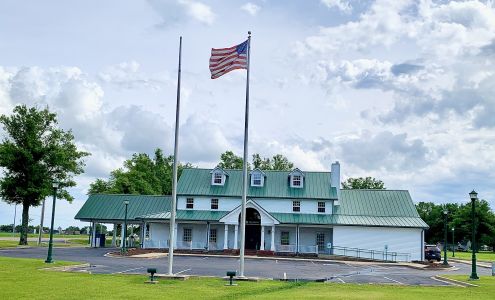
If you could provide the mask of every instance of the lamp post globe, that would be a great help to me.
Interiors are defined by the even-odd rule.
[[[53,202],[52,207],[51,226],[50,231],[49,244],[47,258],[44,263],[53,263],[52,255],[53,251],[53,238],[54,220],[55,214],[56,198],[57,190],[59,187],[59,182],[55,181],[52,182],[53,194]]]
[[[444,218],[444,246],[443,244],[444,256],[443,265],[448,265],[447,256],[447,233],[448,229],[447,225],[448,215],[448,210],[446,209],[443,210]]]
[[[472,251],[472,271],[470,276],[470,280],[475,280],[479,279],[476,269],[476,250],[475,237],[476,231],[475,208],[475,204],[477,199],[478,199],[476,191],[473,190],[469,195],[471,200],[472,220],[472,241],[471,245]]]

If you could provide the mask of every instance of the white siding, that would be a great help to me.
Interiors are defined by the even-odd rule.
[[[348,226],[335,226],[333,230],[333,246],[343,247],[358,248],[362,249],[384,251],[387,244],[389,252],[410,253],[410,260],[421,260],[423,248],[421,244],[422,240],[422,229],[410,228],[376,227]]]
[[[194,210],[211,210],[211,199],[219,199],[218,211],[231,211],[242,203],[240,198],[232,198],[210,197],[189,197],[180,196],[178,199],[177,208],[181,210],[186,210],[186,198],[194,198]]]
[[[148,223],[149,225],[149,239],[147,240],[146,247],[149,248],[167,248],[168,241],[169,237],[169,224],[159,223]]]

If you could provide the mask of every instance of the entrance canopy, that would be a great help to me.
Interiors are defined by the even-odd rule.
[[[253,208],[259,212],[261,219],[260,225],[266,226],[270,226],[280,224],[280,222],[272,216],[265,210],[254,201],[249,199],[246,203],[246,208]],[[226,224],[230,224],[234,225],[239,223],[239,215],[241,212],[241,206],[238,206],[229,213],[219,220],[221,222]]]

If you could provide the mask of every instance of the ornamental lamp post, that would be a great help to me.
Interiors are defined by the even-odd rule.
[[[455,257],[455,244],[454,233],[455,229],[456,228],[452,227],[452,257]]]
[[[123,244],[123,251],[124,253],[127,252],[127,242],[126,244],[127,236],[127,214],[128,210],[129,200],[125,200],[124,202],[125,208],[124,225],[124,229]]]
[[[446,266],[448,265],[447,256],[447,234],[448,230],[447,226],[448,214],[448,210],[446,209],[443,210],[444,218],[444,250],[444,258],[443,265]]]
[[[475,225],[476,227],[475,214],[475,203],[477,199],[477,193],[473,190],[469,195],[471,200],[472,216],[472,241],[471,245],[472,249],[472,271],[470,276],[470,280],[478,280],[479,278],[476,271],[476,255],[475,248],[476,250],[475,242],[475,238],[476,230]]]
[[[57,190],[59,187],[59,182],[55,181],[52,182],[53,192],[53,201],[52,208],[51,227],[50,231],[49,244],[47,258],[44,263],[53,263],[52,255],[53,249],[53,240],[54,220],[55,214],[56,198]]]

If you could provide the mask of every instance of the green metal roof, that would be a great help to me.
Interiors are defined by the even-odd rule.
[[[206,221],[217,221],[230,212],[228,211],[216,211],[194,210],[177,210],[176,219],[179,220],[183,220]],[[170,219],[170,213],[169,211],[163,212],[152,214],[145,215],[136,217],[138,219],[155,220],[166,220]]]
[[[333,224],[333,215],[317,214],[312,214],[290,213],[269,213],[282,224],[324,224],[328,225]]]
[[[302,224],[325,225],[335,225],[358,226],[368,226],[391,227],[400,227],[423,228],[428,227],[420,217],[385,217],[363,216],[332,215],[318,214],[285,213],[270,213],[275,218],[282,224]]]
[[[303,188],[291,188],[289,184],[289,177],[290,171],[263,171],[266,175],[263,187],[249,187],[248,193],[248,197],[257,198],[286,198],[309,199],[337,199],[336,188],[330,186],[330,172],[305,172]],[[242,170],[225,170],[228,175],[224,186],[217,186],[211,185],[211,169],[202,169],[192,168],[183,170],[178,185],[178,195],[184,195],[226,197],[241,197],[242,193]]]
[[[95,194],[89,196],[86,202],[76,215],[75,219],[86,221],[96,220],[101,221],[124,221],[125,207],[124,200],[129,200],[128,211],[128,220],[134,219],[138,216],[170,210],[171,196],[135,195]]]

